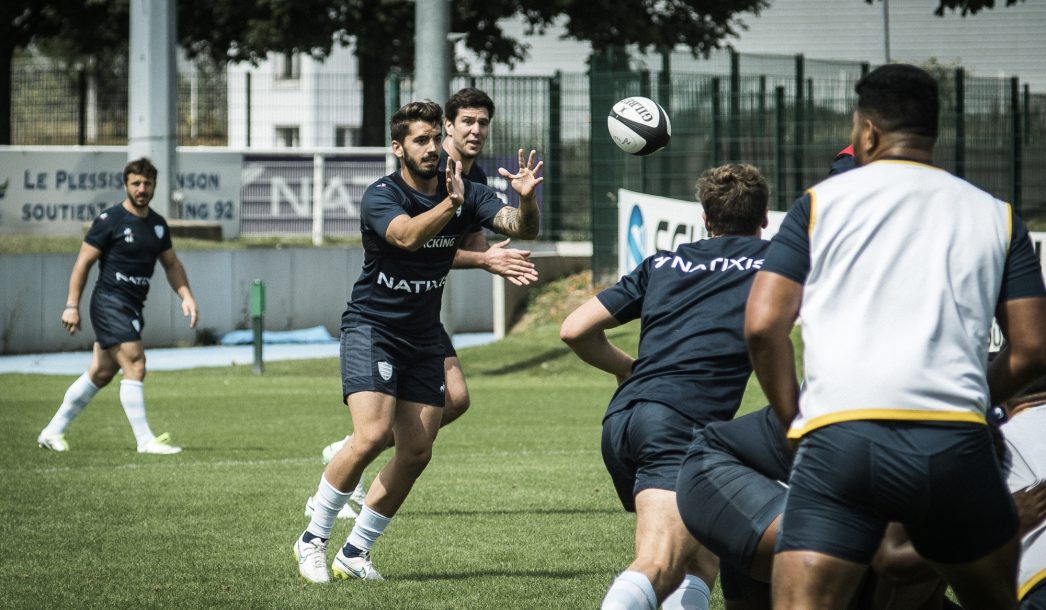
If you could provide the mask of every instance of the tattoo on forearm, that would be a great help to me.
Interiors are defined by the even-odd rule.
[[[506,206],[499,211],[494,220],[493,224],[495,229],[502,234],[512,237],[518,237],[529,239],[536,237],[539,229],[539,219],[537,214],[523,214],[516,208]]]

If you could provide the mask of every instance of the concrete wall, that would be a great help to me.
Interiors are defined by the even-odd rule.
[[[179,300],[168,286],[162,268],[158,263],[144,313],[146,324],[143,337],[147,347],[193,345],[200,330],[219,336],[237,328],[249,328],[249,285],[255,278],[265,281],[267,302],[265,325],[267,330],[287,330],[323,325],[336,337],[339,331],[341,314],[363,263],[362,249],[316,248],[271,249],[179,252],[202,313],[197,330],[191,331],[181,313]],[[88,313],[90,294],[95,281],[97,265],[92,270],[81,303],[83,331],[70,337],[59,324],[75,254],[0,255],[0,354],[33,353],[90,349],[94,339]],[[497,319],[503,332],[513,322],[526,298],[526,290],[510,286],[496,290],[493,276],[479,269],[452,271],[444,295],[444,322],[451,332],[495,332]],[[589,254],[563,262],[553,246],[550,251],[534,253],[544,283],[587,266]],[[499,311],[495,313],[495,293],[502,290]]]

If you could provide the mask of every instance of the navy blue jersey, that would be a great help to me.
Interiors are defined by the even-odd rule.
[[[438,233],[417,251],[411,252],[388,243],[385,238],[388,227],[394,218],[405,214],[414,217],[431,209],[448,196],[443,175],[439,176],[436,195],[429,196],[414,190],[405,183],[399,171],[380,179],[368,187],[361,201],[361,232],[365,255],[362,273],[354,285],[345,313],[349,317],[356,316],[373,324],[386,327],[402,335],[438,341],[440,326],[439,317],[443,288],[461,238],[470,228],[477,225],[492,229],[495,216],[504,206],[493,190],[483,185],[465,181],[464,203],[459,207],[458,212]]]
[[[793,454],[786,440],[786,432],[771,408],[767,407],[729,421],[709,423],[704,429],[704,438],[709,447],[728,453],[753,470],[769,478],[783,482],[787,481],[793,458]]]
[[[488,180],[488,176],[478,163],[474,161],[468,173],[462,174],[462,178],[467,181],[481,184],[489,186]],[[438,171],[445,176],[447,163],[449,156],[445,149],[441,149],[438,164]]]
[[[101,251],[98,278],[94,289],[122,296],[140,308],[146,299],[156,262],[161,253],[172,247],[169,229],[163,217],[151,209],[144,219],[127,211],[121,203],[102,212],[93,222],[83,241]]]
[[[743,337],[744,308],[754,275],[760,269],[769,242],[750,236],[723,236],[682,245],[674,252],[660,252],[648,258],[614,286],[596,296],[618,322],[624,323],[639,318],[641,322],[640,344],[631,377],[619,387],[607,411],[607,416],[625,408],[635,399],[662,402],[697,423],[730,419],[737,410],[752,369]]]

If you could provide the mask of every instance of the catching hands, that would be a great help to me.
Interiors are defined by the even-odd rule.
[[[525,286],[538,280],[538,273],[534,264],[529,259],[531,251],[512,248],[506,248],[511,240],[507,239],[503,241],[493,244],[484,253],[483,265],[487,271],[501,276],[516,286]]]
[[[529,156],[524,164],[523,149],[518,149],[518,156],[519,170],[514,174],[503,168],[498,169],[499,174],[510,181],[511,187],[518,193],[521,198],[525,199],[534,197],[537,186],[543,181],[543,177],[538,177],[544,161],[536,162],[537,154],[536,150],[531,150]]]
[[[460,207],[464,200],[465,189],[463,180],[461,176],[461,164],[453,159],[448,158],[446,170],[446,184],[448,195],[452,205],[456,208]]]

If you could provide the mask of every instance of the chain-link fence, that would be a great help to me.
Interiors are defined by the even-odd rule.
[[[545,162],[542,236],[548,240],[593,239],[596,266],[614,266],[616,242],[616,194],[618,187],[682,199],[692,199],[695,179],[705,168],[734,160],[759,165],[772,185],[774,209],[786,209],[803,190],[823,178],[835,154],[849,142],[854,82],[871,68],[868,64],[811,60],[798,56],[743,55],[722,52],[697,65],[673,54],[662,55],[662,71],[613,71],[594,61],[591,73],[544,76],[457,76],[451,89],[469,85],[485,90],[495,101],[498,110],[480,166],[496,181],[498,166],[513,168],[518,148],[539,150]],[[355,76],[325,72],[311,77],[283,69],[224,70],[191,67],[178,73],[178,140],[181,145],[228,145],[237,147],[358,146],[362,89]],[[1013,203],[1034,228],[1046,223],[1046,94],[1033,94],[1015,79],[972,77],[958,69],[931,67],[941,84],[942,110],[936,164]],[[125,66],[60,68],[45,62],[24,58],[14,63],[12,124],[13,144],[125,144],[127,139],[127,79]],[[628,95],[646,95],[662,103],[671,118],[674,138],[666,149],[644,159],[620,153],[607,135],[604,117],[614,102]],[[386,108],[393,109],[413,96],[411,75],[397,75],[389,79]]]

